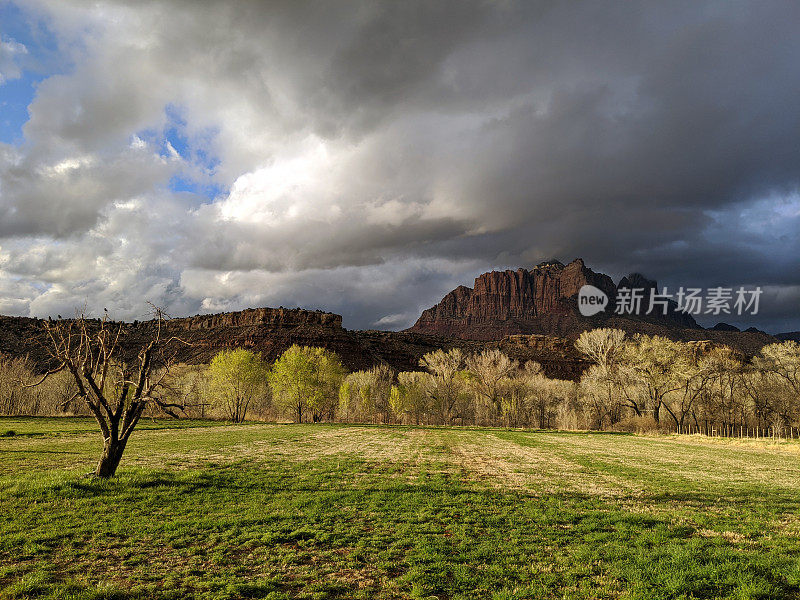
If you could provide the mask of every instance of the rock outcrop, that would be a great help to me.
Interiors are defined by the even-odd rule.
[[[636,273],[623,278],[618,287],[607,275],[595,272],[586,266],[582,259],[576,259],[567,265],[554,261],[541,264],[531,270],[524,269],[487,272],[476,278],[474,288],[460,286],[445,296],[439,304],[424,311],[410,331],[474,339],[499,339],[506,335],[523,334],[539,334],[571,337],[588,328],[599,326],[600,321],[612,317],[619,287],[640,288],[645,290],[642,306],[647,308],[650,296],[657,288],[657,283]],[[605,313],[592,318],[582,317],[578,311],[577,296],[583,285],[591,285],[605,293],[610,302]],[[698,327],[692,316],[677,311],[677,305],[672,302],[666,315],[655,313],[647,320],[686,327]]]
[[[800,331],[795,332],[788,332],[776,334],[775,336],[778,340],[785,341],[793,341],[800,342]]]
[[[565,266],[559,262],[544,263],[529,271],[524,269],[488,272],[477,277],[473,288],[460,286],[445,296],[439,304],[424,311],[413,329],[420,330],[427,326],[454,320],[464,320],[471,322],[528,319],[548,314],[568,314],[571,310],[569,299],[575,297],[583,285],[590,284],[600,289],[613,298],[616,292],[616,287],[608,276],[596,273],[586,267],[580,258]]]
[[[776,339],[758,330],[736,331],[719,328],[704,331],[691,315],[679,311],[676,302],[669,300],[665,314],[659,308],[646,315],[651,295],[658,292],[658,283],[637,273],[623,277],[617,285],[606,275],[593,271],[579,258],[567,265],[554,261],[541,264],[531,270],[521,269],[485,273],[476,278],[474,288],[460,286],[445,296],[440,303],[424,311],[409,332],[456,338],[490,341],[518,335],[545,335],[575,340],[584,330],[600,327],[616,327],[633,334],[662,335],[683,341],[707,340],[732,346],[749,355],[756,353],[764,345]],[[591,285],[603,291],[610,299],[605,311],[587,318],[579,313],[577,296],[583,285]],[[622,296],[618,291],[624,288],[643,290],[639,314],[616,314],[614,308]]]
[[[319,311],[279,308],[256,308],[243,311],[172,319],[165,322],[168,333],[186,342],[180,348],[178,360],[191,364],[207,363],[221,349],[240,347],[253,349],[262,353],[266,359],[272,360],[292,344],[320,346],[333,350],[340,354],[349,368],[355,369],[368,367],[375,361],[369,356],[365,356],[352,335],[343,328],[340,315]],[[22,317],[0,317],[0,353],[16,356],[27,356],[38,365],[46,365],[48,358],[47,342],[42,320]],[[154,335],[156,324],[153,320],[131,323],[115,323],[113,327],[121,327],[121,347],[124,354],[131,355]],[[95,326],[100,321],[92,321],[89,326]]]
[[[650,317],[614,314],[613,308],[619,289],[627,286],[656,291],[657,283],[635,273],[622,279],[617,287],[608,276],[590,270],[579,258],[567,265],[553,261],[532,268],[485,273],[476,279],[474,288],[460,286],[445,296],[439,304],[425,311],[414,326],[405,332],[377,331],[350,331],[343,328],[341,316],[327,312],[284,308],[257,308],[235,312],[171,319],[166,324],[170,334],[185,340],[177,360],[191,364],[207,363],[221,349],[241,347],[258,351],[270,362],[293,344],[325,347],[339,354],[348,370],[364,369],[384,363],[398,370],[418,370],[420,357],[433,350],[459,347],[469,353],[489,348],[499,348],[516,361],[538,360],[549,377],[576,379],[588,365],[572,345],[581,332],[596,327],[618,327],[632,333],[663,335],[683,341],[697,341],[698,348],[723,343],[752,356],[764,345],[777,339],[753,328],[740,332],[721,325],[707,331],[699,327],[691,316],[679,313],[672,304],[667,314]],[[42,319],[0,316],[0,354],[28,357],[39,371],[48,368],[47,341]],[[154,335],[155,321],[120,323],[123,354],[130,359]],[[580,315],[576,298],[582,285],[591,285],[603,291],[611,301],[605,312],[587,318]],[[797,334],[785,334],[785,339],[796,339]]]
[[[284,328],[311,326],[342,328],[342,316],[332,313],[299,309],[281,308],[264,308],[248,309],[236,312],[199,315],[191,317],[171,319],[168,324],[171,329],[182,330],[210,329],[224,327],[237,327],[256,326],[278,328]]]
[[[739,332],[740,329],[732,325],[722,322],[720,322],[709,329],[716,331],[728,331]]]
[[[473,288],[460,286],[445,296],[440,303],[424,311],[416,323],[409,331],[456,337],[489,340],[517,334],[563,334],[566,329],[571,329],[577,309],[576,298],[581,287],[588,284],[601,290],[613,300],[616,294],[616,287],[610,277],[596,273],[587,267],[580,258],[567,265],[555,261],[541,264],[532,270],[524,269],[488,272],[477,277]]]

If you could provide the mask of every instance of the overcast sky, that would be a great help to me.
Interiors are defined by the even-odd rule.
[[[615,278],[636,270],[669,286],[763,286],[760,315],[740,321],[773,331],[800,330],[800,35],[800,3],[787,2],[409,2],[111,2],[0,0],[0,315],[70,315],[84,305],[98,315],[106,306],[115,318],[143,318],[150,300],[176,316],[260,306],[299,306],[339,312],[347,328],[403,328],[451,289],[492,268],[531,266],[545,259],[583,257],[588,265]]]

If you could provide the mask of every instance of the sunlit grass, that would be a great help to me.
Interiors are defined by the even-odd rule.
[[[180,430],[166,430],[174,421],[155,422],[135,434],[116,479],[103,481],[85,477],[99,452],[99,433],[60,420],[39,420],[22,435],[0,438],[0,597],[15,598],[800,598],[800,498],[796,455],[793,448],[712,443],[686,436],[657,437],[517,431],[362,427],[341,425],[183,424]],[[0,419],[0,431],[23,427]]]

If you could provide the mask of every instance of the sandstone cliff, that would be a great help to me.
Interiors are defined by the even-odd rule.
[[[666,315],[656,311],[649,315],[618,315],[614,313],[614,305],[620,288],[640,288],[645,290],[642,306],[648,307],[650,295],[658,289],[656,282],[636,273],[623,277],[618,286],[606,275],[592,271],[579,258],[566,265],[555,261],[541,264],[531,270],[521,269],[485,273],[476,278],[474,288],[460,286],[445,296],[440,303],[424,311],[415,324],[407,331],[447,337],[478,340],[500,340],[508,336],[531,334],[560,337],[574,340],[585,330],[600,327],[616,327],[633,334],[663,335],[683,341],[708,339],[733,346],[751,355],[775,339],[762,332],[708,331],[700,328],[692,316],[678,311],[676,302],[670,301]],[[583,317],[578,310],[577,295],[582,285],[591,285],[603,291],[610,299],[606,311],[591,317]]]

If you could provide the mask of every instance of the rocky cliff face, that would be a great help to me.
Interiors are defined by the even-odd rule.
[[[780,333],[775,336],[778,339],[782,341],[795,341],[800,342],[800,331],[795,332],[790,332]]]
[[[476,278],[474,288],[460,286],[445,296],[439,304],[424,311],[410,331],[475,339],[499,339],[506,335],[533,333],[562,333],[565,326],[569,328],[572,324],[576,310],[575,298],[583,285],[592,285],[602,290],[613,300],[617,288],[609,277],[588,269],[580,258],[567,265],[556,262],[544,263],[531,270],[524,269],[487,272]]]
[[[649,298],[659,289],[656,282],[636,273],[623,277],[617,286],[608,276],[590,270],[580,258],[566,265],[556,262],[544,263],[530,270],[524,269],[488,272],[476,278],[474,288],[460,286],[445,296],[440,303],[424,311],[416,323],[407,331],[464,339],[499,340],[508,335],[535,334],[575,339],[584,330],[599,327],[617,327],[632,333],[645,333],[651,335],[666,335],[677,339],[688,340],[707,335],[691,315],[678,311],[676,302],[670,301],[665,315],[658,307],[649,314],[645,314],[649,306]],[[583,285],[591,285],[603,291],[609,298],[609,304],[605,311],[591,317],[583,317],[578,310],[577,295]],[[761,332],[714,332],[714,337],[724,337],[721,341],[750,351],[775,340]],[[640,314],[616,315],[614,309],[622,288],[643,289]]]
[[[544,263],[531,270],[524,269],[488,272],[477,277],[473,288],[462,286],[447,294],[439,304],[424,311],[410,331],[440,335],[477,339],[499,339],[506,335],[523,334],[549,334],[558,335],[574,328],[577,311],[576,297],[582,285],[592,285],[602,290],[613,300],[617,288],[609,277],[588,269],[580,258],[566,265],[556,262]]]
[[[439,304],[425,311],[415,325],[406,332],[368,331],[350,331],[343,329],[340,315],[318,311],[280,308],[257,308],[236,312],[172,319],[166,323],[170,333],[188,342],[177,359],[190,364],[208,363],[221,349],[242,347],[261,352],[265,359],[272,361],[293,344],[323,347],[337,352],[349,370],[365,369],[378,364],[387,364],[398,370],[418,370],[420,357],[433,350],[459,347],[468,352],[477,352],[487,348],[499,348],[516,360],[541,362],[548,376],[573,379],[578,377],[587,364],[574,348],[573,341],[582,331],[597,327],[616,327],[632,333],[667,336],[684,341],[695,340],[731,345],[749,356],[776,339],[760,331],[703,330],[687,315],[672,310],[668,315],[648,319],[612,313],[619,286],[655,288],[656,283],[634,274],[623,279],[617,287],[608,276],[592,271],[579,259],[567,265],[556,262],[544,263],[531,270],[522,269],[486,273],[476,278],[474,288],[460,286],[445,296]],[[48,366],[47,342],[41,319],[0,316],[0,354],[29,357],[40,370]],[[580,316],[576,299],[581,286],[589,284],[604,291],[613,304],[606,312],[587,318]],[[153,321],[122,323],[122,347],[130,359],[153,336],[155,325]]]
[[[213,329],[223,327],[238,327],[255,326],[279,328],[286,328],[306,326],[332,327],[342,329],[342,319],[340,315],[319,311],[313,311],[301,309],[290,309],[282,308],[259,308],[227,313],[221,313],[173,319],[168,322],[170,329],[182,330]]]
[[[366,368],[374,363],[373,357],[364,354],[353,336],[342,328],[341,315],[317,311],[280,308],[258,308],[236,312],[171,319],[166,324],[167,331],[188,343],[180,348],[179,361],[192,364],[207,363],[221,349],[241,347],[260,351],[267,360],[273,360],[292,344],[320,346],[333,350],[340,354],[349,368]],[[47,348],[42,319],[0,316],[0,353],[15,356],[28,355],[36,364],[46,365],[48,357]],[[132,358],[145,341],[152,338],[156,324],[152,321],[116,324],[122,328],[121,349]]]

